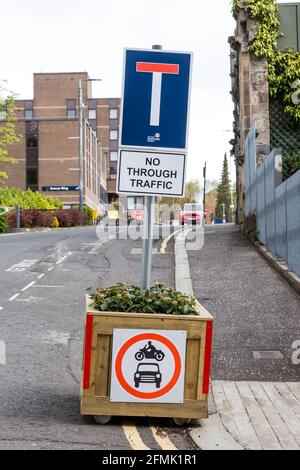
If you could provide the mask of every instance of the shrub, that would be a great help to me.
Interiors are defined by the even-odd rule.
[[[9,207],[14,207],[17,205],[24,209],[44,209],[49,210],[58,209],[62,208],[62,204],[59,200],[52,197],[45,196],[38,192],[32,192],[31,190],[23,191],[17,188],[0,187],[0,206]]]
[[[92,300],[91,308],[101,311],[126,312],[151,313],[158,313],[174,315],[197,315],[196,304],[196,299],[170,288],[168,288],[163,284],[157,283],[148,290],[143,290],[139,287],[134,285],[128,286],[121,284],[117,284],[107,288],[90,289],[90,293]]]
[[[86,221],[88,225],[92,225],[93,223],[93,212],[94,212],[90,207],[86,206],[84,207],[84,211],[87,217]]]
[[[79,212],[81,211],[77,209],[67,209],[65,210],[60,210],[55,212],[55,216],[57,217],[59,224],[60,227],[71,227],[78,226],[87,225],[87,217],[86,213]]]
[[[52,224],[51,223],[51,228],[58,228],[59,226],[59,222],[56,216],[54,216]]]
[[[0,233],[3,233],[7,231],[8,227],[8,225],[6,221],[6,215],[1,215],[0,218]]]
[[[283,171],[284,179],[287,179],[299,170],[300,170],[300,150],[296,150],[288,153],[283,157]]]
[[[49,227],[71,227],[85,225],[87,217],[85,213],[81,213],[80,211],[75,209],[71,209],[55,211],[42,211],[33,209],[29,210],[23,209],[20,213],[20,222],[22,228]],[[16,228],[16,212],[12,210],[8,215],[6,219],[8,224],[10,228]]]

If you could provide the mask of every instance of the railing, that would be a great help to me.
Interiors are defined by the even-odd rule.
[[[254,151],[253,141],[255,144],[255,127],[253,127],[248,136],[245,152],[245,212],[246,216],[256,213],[257,234],[259,241],[263,244],[280,259],[285,260],[290,270],[300,276],[300,170],[284,182],[282,182],[282,157],[280,149],[274,149],[268,157],[256,168],[256,151]],[[253,165],[255,161],[255,168],[253,172]]]

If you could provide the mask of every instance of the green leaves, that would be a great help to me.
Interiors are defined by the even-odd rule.
[[[17,161],[9,156],[7,148],[9,145],[20,142],[22,136],[18,135],[15,130],[15,122],[16,120],[14,112],[14,106],[15,108],[14,100],[12,95],[7,96],[7,92],[4,88],[2,83],[0,81],[0,117],[2,118],[2,122],[0,128],[0,163],[9,164],[17,163]],[[0,180],[6,179],[8,177],[4,171],[0,171]]]
[[[47,197],[42,194],[38,192],[32,192],[31,190],[23,191],[17,188],[12,188],[0,187],[0,207],[14,207],[18,205],[23,209],[44,209],[48,210],[55,209],[59,209],[62,207],[62,203],[57,199],[51,197]]]
[[[168,288],[163,284],[157,283],[148,290],[142,290],[137,285],[126,286],[122,284],[118,284],[105,288],[100,288],[93,290],[90,289],[89,292],[93,301],[91,307],[97,310],[102,311],[123,312],[152,313],[176,315],[197,315],[196,304],[196,299],[170,288]]]
[[[258,57],[268,59],[268,67],[269,91],[271,96],[280,98],[285,104],[285,112],[289,114],[295,122],[300,122],[300,103],[294,102],[293,97],[295,90],[292,88],[294,81],[300,79],[300,53],[291,49],[284,51],[278,51],[277,46],[280,30],[280,22],[278,6],[274,0],[249,0],[245,3],[240,0],[233,0],[233,10],[240,6],[245,8],[251,19],[257,22],[257,33],[255,38],[249,46],[249,50]]]
[[[299,170],[300,170],[300,150],[296,150],[285,154],[285,155],[283,159],[283,169],[284,179],[287,179]]]

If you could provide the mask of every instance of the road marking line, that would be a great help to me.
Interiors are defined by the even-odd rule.
[[[36,285],[33,287],[44,288],[64,288],[64,286],[47,285]]]
[[[38,276],[38,279],[42,279],[40,278],[44,277],[45,273],[41,274]]]
[[[12,301],[16,299],[20,294],[21,293],[18,293],[16,294],[9,299],[9,301]]]
[[[166,239],[164,239],[161,245],[161,247],[159,251],[160,254],[165,254],[166,252],[167,245],[170,240],[178,233],[183,229],[180,229],[174,232],[174,233],[169,235]]]
[[[22,289],[21,290],[23,293],[25,291],[34,285],[35,285],[35,281],[32,281],[31,283],[26,286]]]
[[[156,442],[160,446],[162,450],[178,450],[176,446],[171,442],[167,435],[167,433],[153,426],[150,426],[150,429]]]
[[[6,363],[6,346],[4,341],[0,341],[0,365],[5,365]]]
[[[54,266],[53,266],[49,268],[48,267],[48,272],[53,270],[54,268]]]
[[[146,446],[142,440],[140,435],[135,425],[131,424],[125,424],[127,425],[122,425],[122,428],[124,432],[126,438],[130,445],[133,450],[150,450],[150,448]]]
[[[0,306],[0,311],[4,309],[2,308],[4,307]]]
[[[36,259],[34,260],[24,260],[12,266],[5,271],[7,272],[22,272],[31,267],[39,260]]]
[[[67,254],[66,256],[65,256],[58,260],[55,264],[58,265],[64,261],[68,256]]]

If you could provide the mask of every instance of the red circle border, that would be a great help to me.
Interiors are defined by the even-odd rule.
[[[115,371],[117,379],[124,390],[131,395],[143,399],[152,399],[159,398],[169,392],[176,384],[179,380],[182,368],[181,359],[180,355],[175,345],[167,338],[156,333],[143,333],[133,337],[126,341],[119,351],[116,358],[115,365]],[[125,379],[122,370],[122,362],[125,354],[132,345],[141,340],[156,340],[162,342],[172,353],[175,363],[175,368],[173,376],[167,385],[160,390],[153,392],[140,392],[131,387]]]

